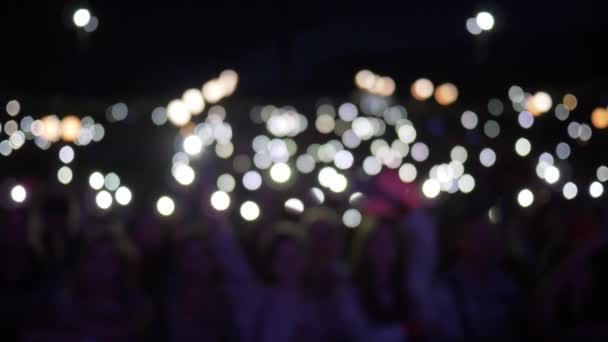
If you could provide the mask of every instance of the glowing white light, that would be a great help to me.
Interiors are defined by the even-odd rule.
[[[95,172],[90,175],[89,179],[89,183],[90,187],[96,190],[100,190],[104,185],[105,180],[103,175],[99,172]]]
[[[169,216],[173,214],[175,210],[175,205],[174,200],[167,196],[163,196],[158,199],[158,200],[156,204],[156,208],[159,214],[163,216]]]
[[[12,188],[10,193],[11,195],[12,200],[17,203],[22,203],[26,200],[27,196],[27,192],[25,188],[21,185],[17,185]]]
[[[77,27],[83,27],[90,23],[91,18],[91,14],[89,10],[80,8],[82,9],[80,9],[76,10],[73,15],[73,19],[74,23]]]
[[[11,146],[14,150],[16,150],[20,148],[24,145],[25,141],[25,134],[21,131],[17,131],[11,135],[9,139],[9,142]]]
[[[356,209],[352,209],[352,208],[345,211],[342,217],[342,221],[345,226],[349,228],[355,228],[361,224],[362,220],[362,214]]]
[[[482,165],[486,167],[490,167],[493,166],[496,161],[496,155],[494,151],[492,149],[488,148],[484,148],[481,152],[479,158],[480,161]]]
[[[450,153],[450,155],[451,159],[459,162],[463,164],[465,163],[468,157],[468,155],[467,150],[463,147],[459,145],[458,145],[454,147],[453,147]]]
[[[458,180],[458,189],[465,194],[473,191],[475,187],[475,181],[474,177],[468,174],[463,174]]]
[[[482,30],[479,26],[476,19],[474,18],[468,18],[466,21],[466,28],[468,32],[474,35],[479,35],[482,31]]]
[[[369,156],[364,159],[363,165],[363,169],[366,174],[371,176],[376,175],[381,172],[382,166],[382,165],[380,161],[376,157],[372,156]]]
[[[222,191],[217,191],[212,194],[210,198],[210,202],[214,209],[218,211],[223,211],[227,209],[230,205],[231,200],[229,196],[226,192]]]
[[[198,115],[204,110],[205,104],[202,93],[199,89],[192,88],[194,89],[189,89],[184,92],[182,96],[182,101],[186,107],[192,115]]]
[[[262,184],[262,178],[260,174],[256,171],[247,171],[243,176],[243,184],[245,188],[249,190],[254,191],[260,188]]]
[[[4,156],[9,156],[12,152],[13,150],[10,144],[7,140],[3,140],[5,141],[0,142],[0,154],[2,154]]]
[[[593,182],[592,182],[589,188],[589,192],[592,197],[595,198],[601,197],[604,191],[604,188],[602,184],[599,182],[595,181]]]
[[[417,171],[416,167],[412,164],[408,163],[404,163],[399,169],[399,176],[402,181],[407,183],[411,183],[412,182],[416,179],[417,175]]]
[[[344,175],[340,174],[336,174],[329,185],[329,187],[332,192],[339,193],[345,191],[348,186],[348,181],[346,177]]]
[[[552,184],[556,183],[559,180],[560,176],[560,172],[558,168],[552,165],[545,167],[544,174],[544,178],[547,183]]]
[[[105,177],[104,181],[104,185],[108,191],[115,191],[120,185],[120,180],[119,176],[114,173],[110,173]]]
[[[421,142],[417,142],[412,146],[411,150],[411,154],[412,158],[416,161],[421,162],[425,161],[427,159],[429,155],[429,149],[427,145]]]
[[[462,126],[466,129],[471,130],[476,128],[478,124],[478,117],[475,112],[469,111],[465,111],[461,116],[461,122]]]
[[[352,166],[354,162],[354,158],[351,152],[350,152],[346,150],[342,150],[342,151],[337,152],[334,157],[334,163],[338,169],[348,169]]]
[[[413,143],[416,139],[417,134],[415,129],[412,125],[408,124],[404,124],[399,127],[397,131],[400,141],[401,139],[404,143],[409,144]]]
[[[440,184],[437,180],[433,179],[428,179],[423,183],[422,190],[423,194],[428,198],[434,198],[438,196],[441,190],[441,186]]]
[[[528,155],[531,151],[532,146],[531,145],[530,141],[527,139],[522,137],[517,140],[515,144],[515,150],[518,155],[522,157],[524,157]]]
[[[188,108],[183,101],[177,99],[171,101],[168,105],[166,109],[166,114],[169,120],[173,125],[178,126],[183,126],[190,122],[191,118],[191,114]]]
[[[318,183],[325,187],[330,187],[333,181],[337,174],[337,172],[334,168],[330,167],[324,167],[319,171],[318,176]]]
[[[91,17],[88,23],[84,26],[84,30],[89,33],[93,32],[98,28],[99,22],[98,18],[95,16],[91,16]]]
[[[254,202],[252,201],[246,201],[241,205],[240,210],[240,214],[243,219],[247,221],[253,221],[257,219],[259,217],[260,213],[260,209],[258,205]]]
[[[569,182],[564,185],[564,186],[562,190],[563,196],[568,200],[574,199],[577,196],[578,192],[578,188],[575,183]]]
[[[175,179],[178,183],[182,185],[187,186],[193,183],[195,178],[195,173],[192,167],[184,163],[175,163],[172,168],[172,173]]]
[[[302,201],[296,198],[290,198],[285,202],[284,207],[286,211],[291,212],[297,214],[301,214],[304,210],[304,205]]]
[[[196,135],[189,135],[184,139],[183,144],[183,148],[186,153],[192,156],[195,156],[200,154],[202,150],[203,146],[203,143],[200,137]]]
[[[127,205],[131,202],[132,198],[132,193],[130,189],[124,186],[121,186],[116,190],[115,195],[115,199],[117,203],[123,206]]]
[[[596,175],[597,179],[601,182],[605,182],[608,181],[608,167],[603,165],[597,168]]]
[[[552,99],[548,93],[544,92],[537,92],[533,97],[532,99],[534,108],[540,113],[544,113],[550,110],[552,105]]]
[[[514,85],[509,88],[508,94],[511,101],[517,103],[523,101],[525,96],[524,92],[522,88]]]
[[[287,164],[283,163],[277,163],[272,166],[270,170],[270,175],[273,181],[277,182],[278,183],[284,183],[288,181],[290,179],[291,175],[291,169]]]
[[[105,210],[109,209],[111,206],[113,202],[113,200],[112,196],[108,191],[102,190],[96,196],[96,204],[100,209]]]
[[[532,205],[534,201],[534,194],[528,189],[523,189],[518,193],[517,200],[519,205],[524,208],[528,207]]]
[[[420,101],[425,100],[432,96],[434,91],[434,87],[433,82],[425,78],[420,78],[414,82],[411,88],[412,96],[416,99]]]
[[[567,130],[568,134],[572,139],[576,139],[580,138],[582,129],[580,124],[576,122],[572,122],[568,125]]]
[[[490,13],[486,12],[481,12],[477,14],[476,19],[477,25],[483,30],[487,30],[485,31],[491,30],[494,26],[494,18]]]
[[[236,182],[233,176],[229,174],[225,173],[225,174],[220,175],[217,180],[217,186],[219,190],[226,192],[232,192],[236,186]]]
[[[68,164],[73,161],[74,157],[74,151],[72,147],[68,146],[64,146],[60,149],[59,154],[59,158],[64,164]]]
[[[209,81],[204,84],[202,89],[202,93],[206,101],[210,103],[215,103],[221,99],[224,95],[224,92],[222,88],[222,85],[218,79],[214,79]]]
[[[73,175],[72,171],[69,167],[65,166],[63,166],[58,170],[57,175],[58,181],[63,184],[68,184],[72,181],[73,177]]]

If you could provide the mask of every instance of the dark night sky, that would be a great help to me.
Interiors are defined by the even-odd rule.
[[[364,3],[336,2],[329,5],[321,1],[296,2],[258,1],[244,4],[228,1],[207,2],[61,1],[22,1],[3,5],[2,35],[3,59],[1,66],[0,91],[33,96],[156,96],[174,93],[178,89],[201,84],[225,67],[235,68],[241,75],[240,91],[254,95],[292,95],[304,92],[314,95],[338,91],[342,93],[352,88],[352,76],[357,69],[367,67],[407,83],[420,76],[452,81],[469,88],[501,91],[514,82],[525,85],[579,85],[600,82],[608,75],[604,51],[606,43],[605,11],[576,2],[542,1],[504,1],[396,2],[368,1]],[[472,37],[465,29],[465,20],[480,10],[489,10],[496,18],[496,29],[483,37]],[[100,20],[99,29],[91,34],[76,30],[71,20],[72,12],[79,7],[89,8]]]

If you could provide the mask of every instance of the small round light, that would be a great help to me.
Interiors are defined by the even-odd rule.
[[[286,211],[296,214],[301,214],[304,210],[304,205],[302,201],[296,198],[290,198],[285,202],[284,207]]]
[[[203,147],[203,143],[200,137],[196,135],[189,135],[184,139],[183,144],[183,148],[185,152],[189,155],[194,156],[199,155],[201,152]]]
[[[219,190],[226,192],[231,192],[235,189],[236,183],[235,178],[231,175],[226,173],[219,176],[217,180],[217,186]]]
[[[274,181],[278,183],[284,183],[288,181],[290,179],[291,175],[291,169],[287,164],[283,163],[277,163],[272,166],[270,170],[270,175],[273,180]]]
[[[515,150],[518,155],[522,157],[524,157],[528,155],[531,151],[531,144],[529,140],[525,138],[522,137],[517,140],[515,144]]]
[[[99,208],[103,210],[106,210],[110,208],[112,204],[113,200],[112,196],[108,191],[102,190],[96,196],[96,203]]]
[[[533,204],[534,200],[534,194],[528,189],[524,189],[519,192],[517,197],[518,203],[520,206],[525,208],[528,207]]]
[[[577,196],[578,192],[578,188],[575,183],[569,182],[564,185],[564,186],[562,190],[563,195],[567,200],[571,200],[575,198]]]
[[[481,164],[485,167],[490,167],[494,165],[496,161],[496,155],[494,151],[492,149],[488,148],[484,148],[481,152],[479,157]]]
[[[211,196],[210,200],[212,207],[218,211],[223,211],[227,209],[230,205],[231,200],[229,196],[226,192],[222,191],[215,191]]]
[[[407,183],[411,183],[412,182],[416,179],[417,175],[417,171],[416,167],[412,164],[408,163],[404,163],[399,169],[399,176],[402,181]]]
[[[74,24],[78,27],[85,27],[90,22],[91,18],[91,14],[89,10],[81,8],[75,11],[73,17]]]
[[[105,177],[104,181],[104,185],[108,191],[115,191],[120,185],[120,179],[118,175],[114,173],[110,173]]]
[[[17,185],[12,188],[10,193],[11,195],[12,200],[17,203],[22,203],[26,200],[27,196],[27,192],[25,188],[21,185]]]
[[[75,153],[72,147],[66,145],[61,148],[59,152],[59,159],[60,159],[62,163],[67,164],[71,163],[73,161]]]
[[[262,178],[260,174],[256,171],[247,171],[243,176],[243,186],[248,190],[252,191],[256,190],[260,188],[262,184]]]
[[[474,190],[475,186],[475,180],[472,176],[468,174],[463,174],[458,180],[458,188],[461,192],[466,194],[471,192]]]
[[[258,205],[254,202],[252,201],[246,201],[241,205],[240,210],[240,214],[243,219],[247,221],[253,221],[257,219],[259,217],[260,213],[260,209]]]
[[[121,186],[116,190],[115,195],[115,199],[117,203],[123,206],[127,205],[131,202],[132,198],[132,193],[129,188],[125,186]]]
[[[67,166],[64,166],[59,169],[57,173],[57,177],[59,182],[65,185],[69,184],[72,180],[73,178],[73,174],[71,169]]]
[[[437,180],[433,179],[428,179],[423,183],[422,190],[423,194],[428,198],[434,198],[438,196],[441,190],[441,186],[440,184]]]
[[[167,196],[163,196],[158,199],[156,206],[156,208],[159,214],[163,216],[169,216],[173,214],[175,210],[175,205],[174,200]]]
[[[560,172],[558,168],[552,165],[550,165],[545,168],[544,174],[544,178],[547,183],[552,184],[556,183],[559,180],[560,176]]]
[[[350,228],[355,228],[361,224],[362,220],[362,214],[356,209],[352,209],[352,208],[345,211],[342,217],[343,224],[347,227]]]
[[[487,31],[491,30],[494,26],[494,18],[490,13],[486,12],[481,12],[477,14],[476,19],[477,25],[483,30]]]
[[[103,175],[99,172],[95,172],[90,175],[89,180],[89,186],[95,190],[100,190],[104,185],[105,180]]]
[[[411,91],[413,97],[417,100],[421,101],[425,100],[429,98],[433,95],[434,87],[433,83],[429,80],[425,78],[422,78],[417,80],[412,84]]]

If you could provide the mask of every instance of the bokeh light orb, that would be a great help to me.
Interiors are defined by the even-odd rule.
[[[608,109],[601,107],[594,109],[591,116],[591,120],[594,127],[598,129],[604,129],[608,127]]]
[[[270,169],[270,175],[273,181],[277,183],[284,183],[288,181],[290,179],[291,175],[291,169],[288,164],[282,163],[275,163]]]
[[[411,87],[411,93],[413,97],[417,100],[422,101],[426,100],[432,96],[434,91],[434,86],[432,82],[428,79],[424,78],[420,78],[413,83]]]
[[[262,178],[260,174],[256,171],[251,170],[245,173],[242,180],[243,185],[247,190],[254,191],[260,188],[262,184]]]
[[[91,14],[89,10],[87,9],[81,8],[77,10],[76,10],[73,15],[73,20],[74,24],[78,27],[84,27],[89,24],[89,23],[91,19]]]
[[[483,30],[487,31],[491,30],[494,26],[495,22],[493,15],[488,12],[483,11],[478,13],[475,18],[478,26]]]
[[[352,208],[345,211],[342,217],[342,221],[345,226],[349,228],[355,228],[361,224],[362,220],[362,215],[360,211]]]
[[[170,216],[174,213],[175,209],[175,204],[173,200],[173,199],[168,196],[163,196],[158,199],[158,200],[156,204],[156,208],[159,214],[163,216]]]
[[[197,135],[189,135],[184,139],[183,144],[183,148],[186,153],[191,156],[195,156],[200,154],[203,148],[203,142],[199,136]]]
[[[285,202],[284,207],[286,211],[295,214],[301,214],[304,210],[304,203],[300,200],[296,198],[290,198]]]
[[[567,200],[571,200],[575,198],[577,196],[578,192],[578,187],[572,182],[568,182],[563,186],[562,191],[563,195]]]
[[[60,125],[61,135],[62,139],[67,142],[71,142],[77,139],[80,133],[81,127],[81,123],[79,117],[72,115],[64,117],[61,121],[61,127]]]
[[[457,88],[454,84],[450,83],[444,83],[437,87],[435,91],[434,97],[437,102],[438,103],[443,106],[447,106],[455,102],[458,98],[459,93]]]
[[[104,175],[99,172],[93,172],[89,177],[89,184],[91,188],[95,190],[99,190],[103,188],[105,181]]]
[[[26,200],[27,196],[27,192],[24,186],[23,186],[19,184],[14,186],[13,186],[10,192],[11,199],[15,202],[18,203],[22,203]]]
[[[182,102],[192,115],[199,115],[203,111],[205,107],[205,102],[201,90],[194,88],[185,91],[182,96]]]
[[[123,206],[127,205],[131,202],[132,198],[132,194],[131,190],[127,187],[125,186],[121,186],[116,190],[115,195],[115,199],[117,203]]]
[[[523,189],[518,193],[517,200],[519,205],[524,208],[528,207],[532,205],[534,201],[534,194],[528,189]]]
[[[245,201],[241,206],[239,211],[242,218],[247,221],[253,221],[257,219],[260,215],[260,207],[255,202],[251,201]]]
[[[528,139],[521,137],[516,141],[515,146],[515,150],[518,155],[522,157],[528,156],[530,152],[532,147],[530,142]]]
[[[112,196],[108,191],[104,190],[102,190],[97,194],[95,199],[96,203],[96,204],[100,209],[105,210],[109,209],[112,205],[113,201],[113,197]]]
[[[210,200],[210,202],[213,208],[218,211],[223,211],[227,209],[230,205],[231,202],[230,197],[226,192],[222,191],[216,191],[211,195]]]
[[[599,198],[604,192],[604,186],[599,182],[596,181],[592,182],[589,188],[589,191],[590,195],[594,198]]]
[[[65,185],[70,184],[73,178],[73,173],[71,169],[67,166],[63,166],[58,170],[57,174],[57,178],[59,182]]]
[[[167,117],[172,124],[176,126],[181,127],[185,125],[190,122],[191,118],[191,114],[188,108],[182,100],[176,99],[173,100],[167,105],[166,112]]]

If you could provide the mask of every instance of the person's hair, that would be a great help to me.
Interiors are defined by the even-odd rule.
[[[361,302],[364,308],[372,320],[382,322],[401,321],[407,317],[408,311],[408,301],[405,284],[406,280],[405,268],[406,258],[406,245],[405,236],[399,231],[398,222],[391,219],[385,218],[374,218],[366,217],[357,234],[354,241],[353,252],[353,278],[356,285],[359,289]],[[397,246],[396,250],[397,254],[396,259],[390,274],[391,280],[391,290],[395,300],[395,305],[387,311],[382,309],[373,287],[373,283],[374,271],[369,263],[370,262],[368,252],[369,242],[377,232],[382,229],[388,229],[394,237],[394,240]]]

